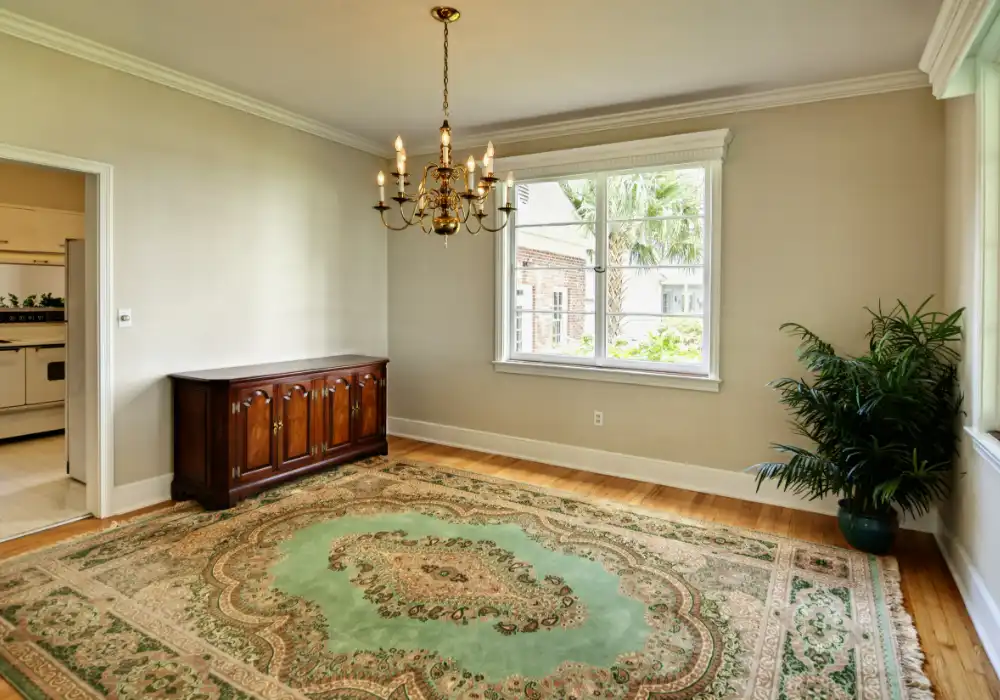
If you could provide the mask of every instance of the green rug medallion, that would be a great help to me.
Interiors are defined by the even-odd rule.
[[[641,652],[652,629],[645,621],[646,605],[619,592],[620,579],[592,560],[545,549],[514,525],[460,525],[416,513],[346,518],[307,527],[281,546],[286,555],[271,568],[275,587],[292,596],[299,596],[319,605],[327,619],[330,653],[348,653],[360,648],[375,649],[397,647],[431,650],[483,675],[487,682],[500,682],[505,676],[544,677],[568,660],[600,667],[612,667],[619,655]],[[377,558],[384,567],[397,562],[402,568],[392,578],[412,581],[423,597],[397,589],[388,600],[394,609],[402,593],[407,603],[400,611],[381,607],[378,595],[389,596],[393,586],[373,576],[372,588],[380,588],[373,596],[357,585],[357,561],[345,571],[332,571],[327,560],[332,545],[355,533],[387,533],[378,539],[395,543],[392,531],[403,533],[412,544],[401,549],[418,550],[409,556]],[[508,626],[502,626],[506,611],[522,602],[525,614]],[[518,590],[517,577],[535,581],[536,592]],[[442,544],[420,554],[421,538],[433,538]],[[487,574],[485,582],[467,574],[478,570]],[[544,577],[557,578],[558,584],[546,584]],[[572,589],[565,595],[552,595],[564,589]],[[490,544],[485,548],[475,546],[484,540]],[[399,547],[381,547],[392,552]]]
[[[286,486],[225,512],[207,513],[189,504],[107,531],[0,564],[0,674],[29,698],[163,698],[199,700],[254,698],[347,698],[359,700],[602,698],[825,700],[925,700],[932,697],[920,669],[921,655],[902,603],[894,560],[570,498],[548,491],[455,470],[378,458]]]

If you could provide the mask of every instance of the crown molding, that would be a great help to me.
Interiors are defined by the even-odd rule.
[[[500,158],[495,161],[497,172],[515,171],[521,179],[530,179],[593,171],[613,170],[663,165],[676,165],[716,160],[723,161],[729,144],[732,139],[732,132],[728,129],[672,135],[621,143],[613,143]]]
[[[17,38],[128,74],[307,133],[381,157],[386,157],[386,149],[376,143],[308,117],[124,52],[0,8],[0,32]]]
[[[953,80],[963,69],[963,65],[985,22],[993,12],[995,0],[944,0],[938,14],[919,63],[919,69],[929,76],[934,94],[940,98],[954,96],[968,90],[964,88],[957,92],[950,88]],[[960,81],[965,85],[969,81]]]
[[[929,87],[927,77],[919,71],[914,70],[779,89],[728,97],[723,97],[621,112],[601,116],[574,118],[547,122],[536,125],[503,129],[481,128],[455,139],[455,148],[482,146],[488,140],[498,143],[512,143],[592,133],[616,129],[639,127],[673,121],[758,110],[889,92]],[[439,146],[436,141],[423,144],[413,149],[414,153],[435,152]]]

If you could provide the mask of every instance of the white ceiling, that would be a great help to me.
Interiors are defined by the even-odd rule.
[[[451,30],[451,120],[457,136],[465,131],[543,121],[547,118],[607,112],[915,69],[941,0],[493,0],[454,0],[464,16]],[[388,146],[398,132],[412,142],[433,139],[441,118],[441,25],[429,18],[430,0],[0,0],[0,7],[307,116]]]

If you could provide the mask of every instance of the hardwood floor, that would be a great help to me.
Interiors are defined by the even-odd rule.
[[[390,437],[390,455],[451,466],[589,496],[675,513],[683,516],[749,528],[795,538],[846,547],[833,517],[605,476],[522,460]],[[927,659],[925,669],[932,682],[937,700],[1000,700],[1000,683],[988,660],[965,609],[959,593],[932,536],[905,530],[900,536],[896,556],[900,564],[906,606],[914,618]],[[83,533],[109,528],[111,520],[87,520],[0,544],[0,560]],[[11,700],[20,696],[0,679],[0,700]]]

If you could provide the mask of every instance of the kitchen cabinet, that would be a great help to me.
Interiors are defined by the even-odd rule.
[[[208,508],[225,508],[272,485],[366,456],[388,453],[386,422],[387,358],[349,355],[171,375],[173,402],[174,444],[174,474],[171,496],[176,500],[195,498]]]
[[[0,205],[0,251],[30,251],[34,250],[37,228],[36,210],[31,208]]]
[[[85,224],[84,214],[76,212],[0,204],[0,252],[23,253],[64,254],[67,239],[84,239]],[[45,264],[46,256],[40,256],[43,261],[35,264]]]
[[[5,347],[0,344],[0,408],[23,406],[26,402],[25,363],[26,349],[22,347]]]

